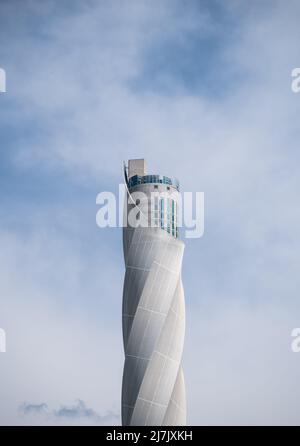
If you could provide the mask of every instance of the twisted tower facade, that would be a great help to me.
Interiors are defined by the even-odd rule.
[[[122,388],[122,425],[174,426],[186,424],[186,403],[184,379],[181,364],[185,326],[185,314],[184,295],[181,277],[181,267],[184,248],[184,243],[178,239],[177,214],[179,198],[179,188],[178,183],[165,176],[153,175],[146,175],[145,160],[129,160],[128,168],[124,167],[125,181],[127,192],[124,209],[123,247],[126,270],[124,282],[122,318],[125,359]]]

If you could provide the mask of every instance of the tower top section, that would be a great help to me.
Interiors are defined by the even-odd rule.
[[[134,176],[136,175],[140,176],[144,176],[147,175],[147,167],[145,159],[132,159],[128,161],[128,175],[129,179]]]
[[[126,182],[129,189],[130,189],[141,184],[153,183],[160,184],[164,184],[173,187],[179,191],[179,182],[176,178],[172,178],[165,176],[156,174],[147,175],[147,167],[145,159],[132,159],[128,161],[128,169],[124,162],[124,173]]]

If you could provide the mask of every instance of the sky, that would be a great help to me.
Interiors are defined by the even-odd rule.
[[[117,192],[122,179],[122,161],[132,158],[146,158],[149,172],[180,178],[181,191],[205,192],[205,230],[202,238],[185,240],[183,272],[186,306],[186,336],[183,363],[187,392],[188,425],[277,424],[300,424],[300,355],[291,351],[291,331],[300,325],[300,281],[299,138],[300,95],[291,91],[291,71],[300,65],[300,3],[296,0],[197,0],[165,0],[154,2],[147,0],[73,0],[71,8],[67,0],[0,0],[0,67],[6,70],[6,93],[0,93],[0,325],[7,335],[7,352],[0,354],[0,424],[101,424],[120,425],[120,397],[124,355],[122,341],[121,312],[124,271],[121,228],[99,228],[96,224],[96,197],[100,191]]]

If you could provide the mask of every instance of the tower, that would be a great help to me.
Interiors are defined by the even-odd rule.
[[[124,207],[123,247],[126,271],[124,280],[122,318],[125,359],[122,388],[122,425],[138,425],[167,426],[186,425],[186,404],[184,379],[181,364],[181,359],[184,341],[185,317],[184,295],[181,277],[181,267],[184,248],[184,244],[178,237],[178,223],[179,185],[177,181],[165,176],[157,175],[147,175],[145,160],[129,160],[128,167],[124,166],[125,184],[127,191]]]

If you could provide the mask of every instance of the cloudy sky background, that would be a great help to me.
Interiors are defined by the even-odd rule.
[[[121,302],[124,270],[120,229],[99,229],[95,223],[97,194],[104,190],[116,192],[122,179],[122,159],[146,157],[150,172],[179,177],[182,191],[205,192],[205,235],[199,239],[187,239],[183,270],[187,316],[186,342],[183,361],[187,390],[189,424],[300,424],[300,354],[291,353],[291,330],[300,326],[299,139],[300,94],[291,92],[291,70],[300,65],[300,3],[296,0],[232,0],[94,1],[30,0],[0,0],[0,66],[7,71],[7,92],[0,95],[0,325],[7,333],[7,352],[0,355],[0,424],[119,424],[123,353],[121,323]]]

